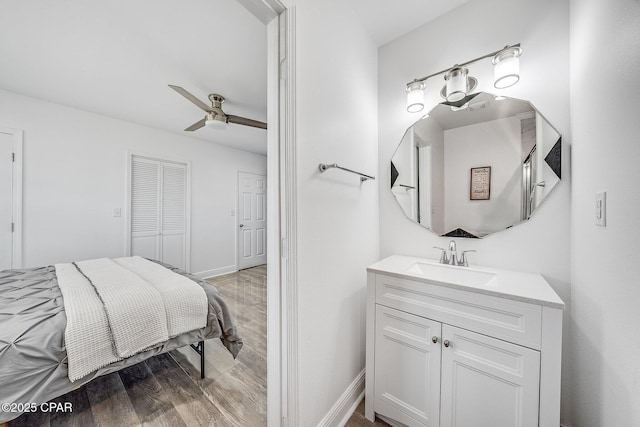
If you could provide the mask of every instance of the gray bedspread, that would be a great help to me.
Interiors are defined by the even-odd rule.
[[[43,403],[73,390],[99,376],[107,374],[135,364],[156,355],[190,344],[212,338],[219,338],[235,358],[242,347],[242,340],[237,334],[234,320],[228,308],[215,287],[175,267],[158,263],[199,283],[206,292],[209,304],[207,324],[205,328],[177,336],[151,349],[110,365],[71,383],[68,378],[66,350],[64,340],[66,317],[62,298],[53,266],[31,269],[0,271],[0,403]],[[0,410],[0,424],[15,418],[21,413],[7,413]]]

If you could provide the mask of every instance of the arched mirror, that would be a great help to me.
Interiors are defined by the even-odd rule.
[[[561,136],[530,102],[481,92],[471,95],[456,103],[441,103],[407,130],[391,160],[391,190],[396,200],[408,218],[442,236],[479,238],[511,227],[529,218],[561,179]]]

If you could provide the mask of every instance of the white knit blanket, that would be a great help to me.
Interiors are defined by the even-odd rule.
[[[112,260],[119,265],[135,273],[148,283],[154,287],[161,297],[166,311],[166,320],[169,337],[173,337],[205,326],[208,310],[208,301],[204,289],[195,282],[179,274],[173,272],[156,263],[138,256],[119,258]]]
[[[99,259],[79,262],[75,264],[56,264],[56,274],[63,297],[68,320],[65,334],[70,380],[74,381],[108,364],[137,353],[165,341],[170,337],[206,326],[208,302],[204,290],[196,283],[157,264],[139,257],[114,259]]]
[[[91,284],[77,269],[74,264],[55,264],[57,278],[63,297],[67,321],[65,332],[65,341],[68,363],[68,377],[72,382],[94,371],[122,359],[115,354],[108,320],[102,302]]]

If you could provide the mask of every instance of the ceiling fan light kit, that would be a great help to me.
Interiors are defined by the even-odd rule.
[[[227,128],[227,122],[226,117],[222,117],[218,115],[211,113],[207,113],[205,121],[205,125],[210,128],[215,129],[223,130]]]
[[[228,123],[236,124],[263,129],[267,129],[267,123],[239,116],[225,114],[222,109],[222,105],[225,101],[224,97],[218,94],[212,94],[208,95],[211,105],[210,107],[186,90],[179,86],[170,85],[168,86],[183,96],[201,109],[206,113],[205,117],[192,125],[186,128],[185,131],[194,131],[205,126],[217,129],[226,129]]]

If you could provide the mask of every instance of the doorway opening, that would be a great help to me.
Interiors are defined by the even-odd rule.
[[[241,270],[266,264],[267,260],[266,247],[267,232],[266,225],[266,176],[238,171],[238,210],[237,216],[238,220],[237,253],[237,269]]]
[[[0,128],[0,271],[10,269],[20,268],[22,264],[22,136],[22,131],[8,128]]]

